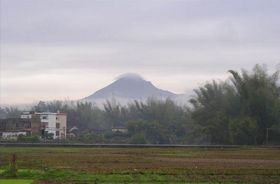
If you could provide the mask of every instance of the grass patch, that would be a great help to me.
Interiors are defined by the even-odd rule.
[[[33,180],[19,179],[0,179],[0,184],[33,184]]]
[[[42,182],[59,183],[78,183],[76,184],[85,183],[83,184],[90,183],[142,183],[200,183],[217,183],[221,184],[238,183],[256,183],[263,184],[268,183],[273,184],[278,182],[280,178],[280,170],[276,171],[272,170],[261,170],[255,171],[237,170],[227,171],[225,172],[221,170],[212,171],[210,170],[184,170],[172,171],[171,173],[161,172],[153,172],[149,171],[143,172],[126,172],[104,173],[96,173],[80,172],[61,170],[51,169],[46,171],[34,170],[18,170],[18,178],[28,179],[32,179],[38,183]]]

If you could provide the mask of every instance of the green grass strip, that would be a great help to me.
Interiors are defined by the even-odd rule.
[[[21,179],[0,179],[0,184],[32,184],[33,182],[33,180]]]

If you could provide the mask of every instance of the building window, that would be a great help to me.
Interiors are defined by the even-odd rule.
[[[42,116],[43,121],[44,120],[47,120],[47,116]]]
[[[60,128],[60,123],[56,123],[56,128]]]
[[[56,136],[59,136],[59,131],[56,131]]]
[[[27,128],[31,128],[31,121],[30,123],[26,123],[24,127]]]

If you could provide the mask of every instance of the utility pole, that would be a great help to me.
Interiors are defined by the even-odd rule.
[[[269,132],[270,128],[267,128],[266,131],[266,145],[268,145]]]
[[[15,153],[13,153],[10,161],[10,168],[9,172],[11,173],[9,173],[11,177],[16,177],[17,175],[17,166],[16,161],[17,163],[17,158]]]

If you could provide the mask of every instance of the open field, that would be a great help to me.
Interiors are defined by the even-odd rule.
[[[15,153],[17,157],[16,165],[18,169],[17,178],[22,179],[32,179],[36,183],[40,184],[51,183],[55,184],[60,183],[228,183],[261,183],[280,184],[280,149],[272,148],[228,148],[224,149],[218,148],[74,148],[56,147],[52,148],[48,147],[0,147],[0,176],[3,180],[9,178],[6,172],[12,154]]]

